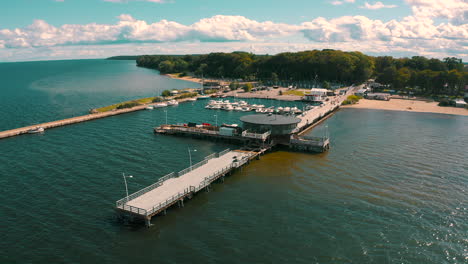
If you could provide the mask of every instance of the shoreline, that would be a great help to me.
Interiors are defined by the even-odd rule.
[[[202,83],[202,79],[197,77],[187,76],[182,77],[176,76],[179,74],[160,74],[162,75],[172,79],[174,79],[186,81],[192,82],[200,84]],[[223,85],[227,85],[228,82],[219,80],[205,78],[203,81],[206,82],[219,82],[223,84]]]
[[[431,113],[444,114],[464,116],[468,116],[468,109],[452,107],[442,107],[437,105],[437,102],[431,102],[419,100],[397,99],[392,99],[389,101],[372,100],[362,99],[357,103],[352,105],[342,105],[341,108],[366,109],[380,110],[397,111],[412,112],[421,113]]]

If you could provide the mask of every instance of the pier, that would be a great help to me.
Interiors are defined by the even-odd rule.
[[[116,109],[109,111],[98,113],[93,113],[81,116],[74,117],[60,120],[37,124],[29,126],[8,130],[4,131],[0,131],[0,139],[16,136],[24,134],[28,134],[29,130],[35,129],[41,127],[46,130],[52,128],[64,126],[79,123],[112,116],[133,112],[143,110],[145,110],[147,106],[153,104],[152,103],[135,106],[130,108]],[[180,103],[187,102],[188,98],[178,99],[177,101]]]
[[[329,136],[319,137],[303,136],[309,129],[325,119],[338,109],[342,102],[353,89],[349,89],[346,94],[330,98],[326,103],[308,110],[297,116],[255,115],[244,116],[240,119],[244,124],[243,128],[231,125],[224,127],[191,124],[191,126],[185,125],[173,125],[165,124],[153,129],[156,134],[187,136],[212,140],[224,140],[243,143],[245,147],[256,151],[227,150],[210,155],[200,162],[177,173],[173,172],[161,178],[155,183],[139,191],[117,201],[115,207],[120,213],[145,220],[146,226],[151,226],[151,218],[160,214],[166,214],[167,209],[176,204],[180,207],[184,207],[184,201],[193,197],[193,195],[203,190],[209,191],[211,183],[224,177],[236,169],[240,168],[277,144],[285,145],[292,149],[311,152],[323,152],[328,150],[330,146]]]
[[[69,118],[66,119],[49,122],[33,125],[15,129],[3,131],[0,132],[0,139],[5,138],[16,136],[23,134],[27,134],[29,130],[34,129],[41,127],[46,130],[52,128],[64,126],[93,120],[126,113],[137,111],[145,109],[146,105],[140,105],[131,108],[121,109],[100,113],[91,114]]]
[[[159,214],[165,214],[167,209],[176,204],[183,208],[185,199],[190,199],[198,192],[204,190],[209,191],[210,184],[230,173],[234,170],[241,167],[263,152],[256,152],[236,150],[232,151],[228,149],[227,150],[207,156],[204,160],[190,167],[179,172],[173,172],[161,178],[155,183],[141,190],[121,199],[116,202],[116,208],[119,212],[139,218],[144,220],[148,228],[151,224],[151,218]]]

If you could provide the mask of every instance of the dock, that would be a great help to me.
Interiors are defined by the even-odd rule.
[[[184,200],[192,198],[194,194],[203,190],[209,190],[211,183],[219,179],[224,179],[224,176],[241,167],[263,152],[254,152],[228,149],[219,153],[215,153],[208,156],[200,162],[190,167],[179,172],[173,172],[161,178],[155,183],[141,190],[121,199],[116,202],[116,209],[121,213],[142,219],[144,220],[147,227],[151,226],[151,218],[159,214],[166,214],[166,210],[177,203],[180,207],[184,207]]]
[[[188,127],[181,125],[161,125],[161,126],[154,128],[154,133],[167,135],[188,136],[195,138],[198,138],[214,140],[220,140],[231,143],[239,143],[245,145],[249,145],[254,143],[261,144],[265,144],[268,140],[270,136],[271,132],[259,133],[252,133],[244,131],[238,133],[234,133],[230,135],[225,135],[221,134],[218,127]]]

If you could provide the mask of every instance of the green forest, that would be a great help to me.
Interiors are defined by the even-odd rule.
[[[459,96],[463,94],[464,87],[468,82],[468,73],[461,59],[453,58],[446,58],[442,60],[417,56],[410,58],[395,58],[388,56],[375,57],[366,55],[360,52],[347,52],[336,50],[314,50],[292,53],[288,52],[275,55],[257,55],[245,52],[221,53],[213,53],[201,55],[144,55],[137,58],[137,66],[159,70],[162,74],[171,73],[179,73],[186,75],[203,76],[207,78],[234,79],[241,79],[247,81],[258,81],[268,84],[272,84],[280,82],[291,84],[309,81],[321,83],[328,82],[341,85],[358,84],[372,78],[388,87],[385,89],[392,89],[422,95],[442,95]]]

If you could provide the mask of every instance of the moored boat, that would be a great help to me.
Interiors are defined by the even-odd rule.
[[[169,105],[165,103],[163,101],[162,103],[158,103],[153,105],[153,108],[159,108],[166,107]]]
[[[30,134],[41,133],[45,131],[46,130],[42,127],[36,127],[36,128],[28,130],[27,134],[28,133]]]

